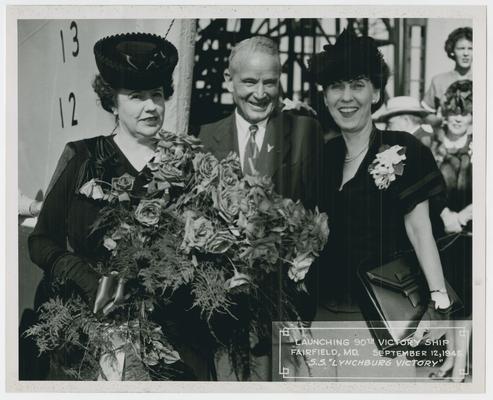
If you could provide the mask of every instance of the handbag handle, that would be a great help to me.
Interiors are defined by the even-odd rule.
[[[439,252],[443,252],[444,251],[452,245],[461,237],[473,237],[471,236],[473,235],[468,232],[457,232],[459,233],[454,233],[446,235],[440,238],[436,241]],[[446,242],[441,246],[439,246],[439,242]]]
[[[472,233],[462,231],[462,232],[448,234],[439,238],[435,241],[437,245],[438,252],[443,252],[459,239],[461,237],[472,237]],[[406,250],[395,251],[390,258],[392,260],[397,259],[403,256],[410,254],[415,253],[414,249],[412,247]],[[444,244],[440,246],[441,242],[445,242]]]

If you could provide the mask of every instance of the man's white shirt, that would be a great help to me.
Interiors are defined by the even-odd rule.
[[[235,115],[237,132],[239,155],[242,168],[244,164],[244,155],[246,150],[246,146],[248,142],[250,134],[249,127],[252,125],[258,125],[258,130],[255,136],[255,140],[258,147],[259,152],[261,151],[263,143],[265,137],[266,129],[268,118],[264,120],[254,124],[252,124],[247,121],[239,114],[236,108]]]

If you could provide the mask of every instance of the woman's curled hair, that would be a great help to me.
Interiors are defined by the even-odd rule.
[[[109,113],[113,113],[113,108],[116,107],[116,90],[111,87],[101,76],[100,74],[97,74],[92,82],[92,86],[96,94],[98,95],[99,101],[104,110],[108,111]]]
[[[461,27],[452,31],[448,36],[446,40],[444,48],[449,58],[454,60],[455,58],[454,49],[457,42],[461,39],[466,39],[471,42],[473,41],[473,35],[471,27]]]
[[[444,96],[444,100],[442,108],[442,115],[445,117],[449,115],[463,115],[472,114],[473,110],[473,105],[472,82],[473,81],[466,79],[453,82],[447,89]]]
[[[92,86],[96,94],[98,95],[99,101],[104,110],[110,113],[113,113],[113,108],[117,107],[116,100],[117,89],[114,88],[105,81],[100,74],[97,74],[92,82]],[[163,92],[165,100],[167,100],[173,95],[174,89],[173,84],[173,80],[169,78],[163,86]]]

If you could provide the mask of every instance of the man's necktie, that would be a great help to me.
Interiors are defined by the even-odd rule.
[[[245,175],[252,175],[256,169],[256,161],[258,157],[259,151],[256,141],[256,134],[259,129],[257,125],[249,125],[249,138],[246,147],[244,157],[243,171]]]

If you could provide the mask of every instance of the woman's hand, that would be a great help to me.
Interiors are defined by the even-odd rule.
[[[108,314],[119,305],[123,303],[126,299],[124,292],[125,286],[125,282],[122,278],[118,278],[118,273],[114,273],[108,276],[104,276],[99,280],[99,284],[93,309],[94,315],[100,312],[104,315]]]
[[[468,225],[467,224],[468,222],[472,220],[472,204],[470,204],[467,206],[462,210],[458,213],[458,219],[462,226]]]
[[[446,293],[440,293],[440,299],[432,293],[432,297],[425,312],[422,317],[413,336],[411,343],[411,347],[417,347],[424,337],[428,340],[438,340],[447,332],[446,323],[450,318],[451,303]],[[445,308],[439,307],[443,305],[447,305]],[[443,303],[439,305],[438,300],[442,302]],[[434,296],[437,300],[433,300]]]
[[[427,308],[418,325],[413,337],[415,347],[422,340],[425,334],[427,339],[437,339],[445,334],[446,329],[442,329],[444,325],[443,321],[448,320],[451,304],[445,289],[446,286],[441,263],[436,243],[433,236],[429,214],[428,200],[420,203],[409,213],[405,217],[405,227],[410,241],[416,253],[420,265],[426,278],[427,283],[430,290],[431,298]]]
[[[440,215],[444,224],[444,228],[446,233],[458,233],[462,231],[462,227],[461,220],[459,213],[453,212],[451,211],[447,208],[445,208]]]
[[[54,264],[51,273],[52,277],[61,281],[71,281],[78,287],[85,301],[92,307],[97,292],[100,275],[87,261],[72,253],[68,252],[67,253],[59,257]]]

